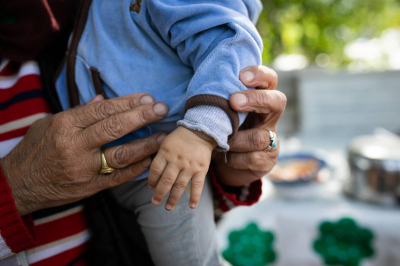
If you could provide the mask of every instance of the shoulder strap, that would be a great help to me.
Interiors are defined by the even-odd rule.
[[[79,105],[79,99],[78,88],[75,81],[75,68],[77,51],[79,43],[83,33],[88,15],[88,13],[92,0],[81,0],[80,6],[78,12],[77,19],[76,19],[73,31],[73,35],[69,49],[66,56],[66,74],[68,91],[70,107],[73,107]]]

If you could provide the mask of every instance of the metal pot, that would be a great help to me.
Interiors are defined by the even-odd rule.
[[[395,136],[379,135],[357,137],[349,146],[348,154],[348,158],[351,174],[344,188],[346,194],[357,199],[370,202],[387,205],[395,205],[400,203],[400,138]]]

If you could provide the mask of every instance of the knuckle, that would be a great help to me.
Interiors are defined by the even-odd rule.
[[[184,182],[180,181],[176,181],[173,186],[173,188],[179,191],[184,191],[186,188],[186,184]]]
[[[269,100],[272,101],[280,103],[285,103],[286,105],[287,99],[287,98],[285,94],[279,91],[272,91],[268,93]]]
[[[49,128],[51,130],[55,130],[61,128],[61,126],[65,124],[68,120],[67,115],[63,114],[58,114],[54,116],[48,118]],[[40,120],[37,120],[32,126],[38,125],[40,124]]]
[[[138,98],[139,100],[142,96],[141,94],[140,97],[130,97],[126,100],[128,101],[127,103],[130,109],[134,109],[133,108],[137,107],[138,103]]]
[[[277,91],[276,92],[276,97],[278,102],[282,102],[286,104],[287,100],[287,98],[285,94],[281,92]]]
[[[287,102],[287,98],[285,94],[281,93],[279,93],[279,101],[281,105],[282,112],[283,112],[286,106]]]
[[[155,164],[153,163],[150,169],[150,173],[151,175],[160,176],[162,174],[162,170],[157,166],[153,165]]]
[[[123,128],[121,120],[117,117],[116,116],[112,116],[102,124],[102,129],[104,133],[110,140],[114,140],[122,136],[123,134]]]
[[[203,180],[192,180],[191,183],[191,188],[194,189],[202,189],[204,182]]]
[[[148,124],[150,119],[149,115],[145,108],[140,108],[137,112],[137,113],[136,117],[138,122],[141,124]]]
[[[164,176],[163,176],[160,181],[164,186],[166,186],[171,187],[174,183],[175,179],[174,181],[174,178],[168,175]]]
[[[97,113],[100,118],[104,118],[114,115],[116,111],[115,105],[111,102],[106,100],[107,101],[104,101],[99,104],[98,105],[96,109]]]
[[[65,129],[69,129],[72,127],[70,126],[77,127],[82,127],[80,126],[86,122],[86,120],[87,114],[82,112],[82,109],[78,107],[74,107],[61,113],[55,115],[55,125],[58,129],[64,127]]]
[[[129,152],[127,147],[123,145],[121,146],[115,147],[115,151],[111,159],[111,161],[115,163],[115,167],[122,168],[127,165],[127,160],[129,157]]]
[[[254,166],[254,167],[258,169],[262,169],[265,165],[268,159],[268,156],[266,152],[255,152],[257,153],[252,153],[250,159],[250,164]]]
[[[253,129],[251,132],[250,136],[250,140],[249,140],[252,145],[253,150],[262,150],[266,148],[268,140],[267,139],[267,133],[265,130],[261,129]]]
[[[266,90],[259,90],[261,91],[257,91],[251,95],[251,100],[253,104],[253,105],[258,106],[265,106],[270,101],[270,97]]]
[[[158,154],[161,154],[166,158],[172,153],[170,149],[166,147],[162,146],[161,146],[159,150]]]
[[[269,91],[268,95],[267,93],[268,99],[267,103],[270,103],[269,105],[271,109],[273,106],[274,110],[272,110],[280,113],[283,113],[287,103],[287,98],[285,94],[279,91]],[[274,104],[270,104],[272,103],[274,103]]]

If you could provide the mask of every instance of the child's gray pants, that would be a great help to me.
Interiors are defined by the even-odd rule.
[[[216,235],[216,227],[214,221],[212,195],[211,186],[209,177],[207,177],[198,207],[194,210],[189,208],[189,194],[187,189],[173,211],[169,211],[165,210],[164,205],[168,196],[168,194],[159,206],[154,206],[151,201],[154,191],[149,188],[146,179],[128,182],[111,190],[118,202],[136,214],[138,223],[147,241],[149,250],[153,260],[156,265],[169,266],[191,265],[198,266],[216,266],[221,265],[217,244]]]

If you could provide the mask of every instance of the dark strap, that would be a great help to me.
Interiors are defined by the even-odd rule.
[[[85,209],[85,213],[89,223],[92,235],[91,245],[88,254],[86,257],[89,261],[90,265],[108,265],[112,266],[117,265],[125,266],[140,265],[154,265],[147,249],[147,244],[138,224],[135,215],[121,207],[113,198],[108,191],[103,191],[84,200]],[[65,56],[68,40],[72,27],[70,27],[70,31],[62,38],[58,44],[53,46],[51,51],[47,50],[39,59],[39,64],[45,97],[53,113],[63,111],[57,94],[55,88],[54,78],[57,74],[57,70],[64,56],[66,61],[71,60],[66,63],[75,66],[72,53],[69,53]],[[78,92],[73,71],[73,76],[68,91],[71,107],[79,104]],[[76,2],[76,12],[80,7],[80,11],[73,14],[82,13],[83,8],[88,9],[92,0],[82,0],[80,3]],[[71,69],[67,72],[72,76]]]
[[[79,105],[79,99],[78,88],[75,81],[75,68],[77,51],[80,40],[83,33],[88,15],[88,13],[92,0],[81,0],[80,8],[79,9],[77,19],[74,26],[73,35],[70,45],[69,51],[67,52],[66,63],[66,75],[68,91],[70,107],[73,107]]]

